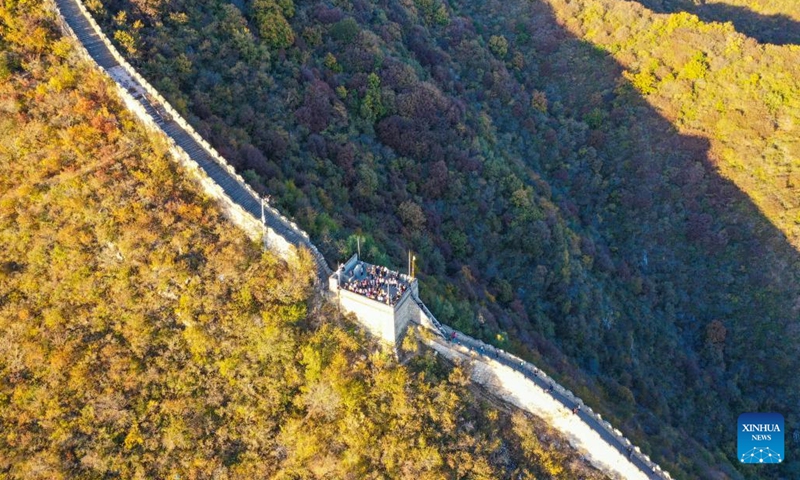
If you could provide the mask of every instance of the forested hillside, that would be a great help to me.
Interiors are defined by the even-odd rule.
[[[217,0],[89,0],[87,4],[137,66],[258,189],[269,193],[304,226],[332,262],[351,252],[355,233],[366,237],[369,260],[402,266],[406,248],[415,249],[423,281],[422,296],[442,321],[538,360],[629,434],[668,469],[688,477],[739,477],[757,475],[751,470],[737,471],[732,424],[743,411],[779,411],[796,426],[800,396],[799,287],[797,182],[798,48],[761,45],[727,25],[704,23],[685,11],[657,16],[637,2],[602,0],[365,1]],[[794,460],[760,475],[800,476],[800,462]],[[787,458],[799,459],[798,445],[789,441]]]
[[[675,15],[654,15],[632,3],[623,4],[601,0],[583,0],[572,2],[553,0],[556,15],[568,28],[614,56],[625,69],[623,76],[662,114],[683,132],[707,138],[710,143],[710,159],[726,178],[730,178],[789,239],[796,249],[800,246],[800,146],[800,36],[793,46],[762,45],[736,32],[731,25],[705,24],[680,9]],[[800,17],[800,6],[795,4],[794,13]]]
[[[313,267],[307,254],[287,263],[261,248],[229,224],[168,157],[164,145],[149,135],[123,109],[111,83],[78,57],[71,43],[59,36],[52,11],[40,2],[7,3],[0,7],[0,479],[104,478],[484,478],[602,478],[539,421],[486,402],[467,388],[468,375],[421,351],[402,367],[340,316],[332,305],[318,304],[310,289]]]
[[[740,32],[762,43],[768,43],[782,45],[789,44],[800,45],[800,8],[795,0],[633,0],[629,1],[635,1],[658,13],[672,13],[687,12],[698,16],[701,20],[709,22],[731,23]]]

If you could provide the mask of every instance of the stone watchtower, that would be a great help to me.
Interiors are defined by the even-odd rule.
[[[359,260],[358,255],[354,254],[351,258],[329,277],[329,289],[337,298],[341,306],[346,312],[355,314],[361,324],[365,326],[370,333],[391,344],[400,343],[410,321],[419,324],[427,320],[421,309],[418,293],[418,283],[416,279],[384,267],[370,264]]]

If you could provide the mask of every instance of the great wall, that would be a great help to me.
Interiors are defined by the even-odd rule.
[[[128,109],[153,132],[163,137],[176,161],[186,169],[207,195],[218,203],[226,216],[252,238],[263,242],[283,256],[291,256],[295,248],[306,248],[315,259],[320,289],[332,289],[329,282],[333,273],[322,255],[305,232],[257,195],[215,149],[204,140],[194,129],[123,57],[105,35],[80,0],[53,0],[52,5],[61,28],[66,35],[77,40],[77,51],[111,78]],[[414,308],[413,322],[431,333],[420,335],[421,340],[436,352],[454,362],[467,365],[473,381],[498,398],[544,419],[569,440],[570,444],[595,466],[613,478],[651,479],[672,477],[580,399],[528,362],[439,323],[413,290],[410,294]]]

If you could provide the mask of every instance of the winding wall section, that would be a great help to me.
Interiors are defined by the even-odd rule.
[[[472,380],[486,387],[494,395],[547,421],[547,423],[566,436],[572,446],[578,450],[588,461],[602,470],[627,479],[671,479],[670,475],[633,444],[617,429],[586,405],[582,400],[534,365],[516,356],[439,323],[442,336],[423,336],[423,342],[447,358],[458,363],[468,365]],[[577,412],[572,412],[578,406]]]
[[[113,79],[125,103],[146,125],[165,135],[173,153],[179,161],[197,174],[204,190],[221,204],[226,215],[253,238],[263,237],[268,244],[283,254],[290,254],[289,246],[308,249],[315,258],[319,277],[324,280],[332,273],[324,258],[311,241],[306,233],[268,204],[264,211],[265,229],[260,220],[262,213],[261,198],[235,171],[219,153],[204,140],[194,129],[119,53],[107,38],[81,2],[77,0],[55,0],[62,27],[67,33],[76,38],[88,57]]]
[[[307,248],[314,257],[322,284],[332,273],[326,261],[306,233],[268,204],[262,212],[262,199],[231,167],[117,51],[79,0],[53,0],[61,27],[69,35],[77,39],[81,52],[113,79],[126,106],[154,131],[164,135],[176,160],[194,175],[207,195],[219,202],[226,216],[255,239],[262,238],[272,248],[284,255],[291,255],[292,248]],[[563,408],[570,409],[584,403],[533,365],[439,323],[416,295],[414,299],[427,319],[423,324],[440,335],[426,341],[434,350],[453,360],[472,363],[472,380],[485,386],[494,394],[530,412],[546,416],[547,412],[531,404],[531,395],[554,402]],[[589,460],[613,476],[627,478],[672,478],[590,408],[586,407],[576,415],[569,417],[570,422],[577,422],[598,435],[604,449],[617,455],[609,462],[586,450],[593,444],[586,438],[576,438],[576,429],[561,426],[555,418],[550,418],[552,425],[566,434],[577,448],[582,449]],[[508,383],[508,372],[520,375]]]

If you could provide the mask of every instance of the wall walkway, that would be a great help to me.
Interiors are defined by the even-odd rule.
[[[234,170],[117,51],[79,0],[53,0],[63,31],[77,39],[83,53],[113,79],[126,106],[154,131],[164,135],[176,160],[196,177],[206,194],[220,203],[226,216],[253,238],[263,238],[268,245],[285,255],[290,255],[292,248],[307,248],[314,256],[322,287],[327,287],[326,281],[332,272],[324,258],[306,233],[268,204],[262,217],[262,200]],[[619,432],[570,392],[559,385],[534,366],[512,355],[485,344],[439,323],[419,298],[413,298],[426,317],[422,324],[439,335],[426,341],[430,347],[453,360],[470,362],[473,367],[473,380],[486,386],[490,392],[548,420],[555,427],[565,433],[575,447],[600,468],[616,477],[629,478],[671,478]],[[568,422],[572,427],[564,427],[557,417],[548,418],[548,410],[540,408],[543,404],[569,410]],[[583,408],[576,416],[570,411],[577,404]],[[604,454],[592,453],[590,449],[601,449]]]
[[[227,216],[255,238],[265,230],[265,241],[282,253],[287,254],[290,246],[309,249],[315,259],[320,279],[324,282],[331,272],[324,258],[310,240],[307,234],[271,206],[266,206],[264,218],[267,229],[262,228],[260,221],[262,210],[260,197],[234,170],[182,117],[119,53],[107,38],[81,2],[77,0],[55,0],[63,28],[76,39],[85,50],[86,55],[114,80],[128,107],[147,125],[165,135],[179,161],[211,182],[200,180],[207,193],[221,203]]]
[[[422,337],[426,344],[447,358],[470,366],[472,380],[482,385],[495,395],[543,419],[567,437],[571,444],[593,464],[605,472],[614,473],[620,478],[655,479],[672,479],[670,475],[635,446],[616,429],[571,392],[563,387],[534,365],[502,350],[441,324],[441,336]],[[580,407],[576,414],[572,412],[575,407]]]

